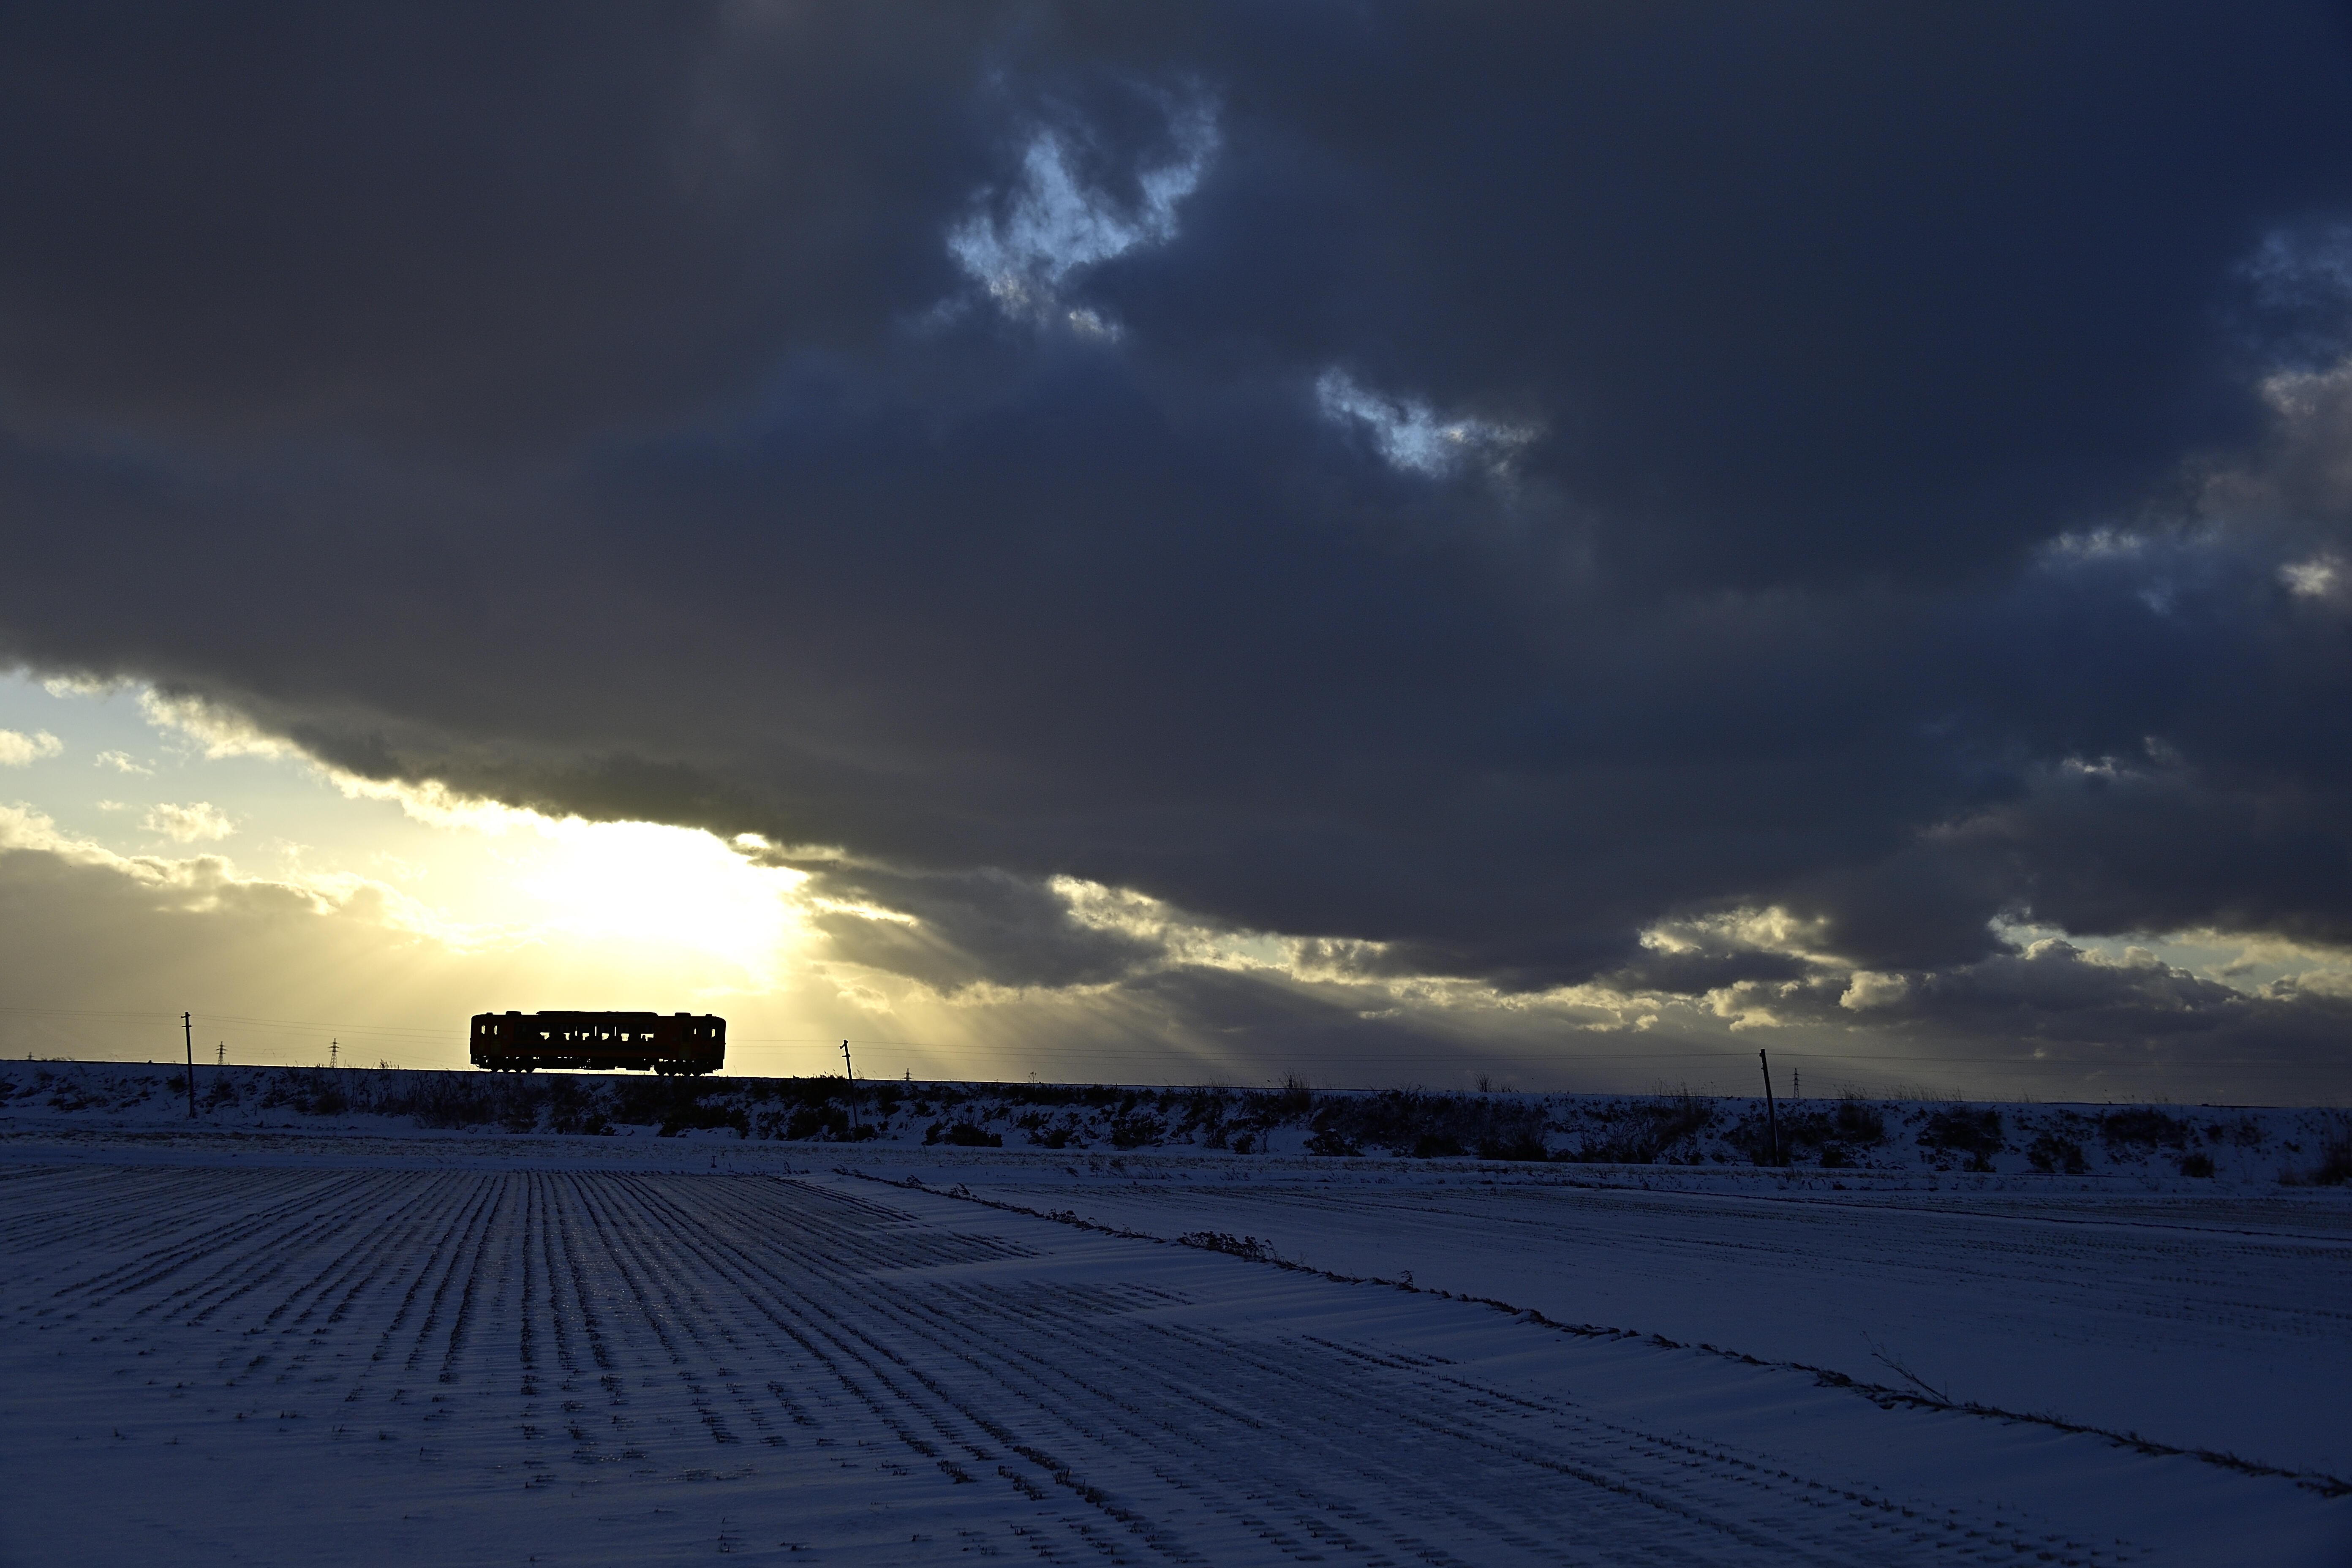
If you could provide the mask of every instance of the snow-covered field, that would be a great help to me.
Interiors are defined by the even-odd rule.
[[[831,1149],[688,1130],[672,1138],[368,1132],[312,1116],[299,1131],[110,1127],[48,1111],[0,1128],[0,1312],[5,1319],[0,1535],[9,1563],[650,1563],[734,1553],[802,1562],[932,1562],[996,1554],[1061,1562],[2340,1563],[2352,1559],[2352,1426],[2333,1417],[2351,1383],[2352,1209],[2342,1189],[2050,1179],[1791,1176],[1772,1171],[865,1142]]]

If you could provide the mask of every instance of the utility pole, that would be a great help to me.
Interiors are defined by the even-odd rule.
[[[225,1066],[226,1045],[224,1041],[216,1043],[216,1067]]]
[[[1769,1060],[1764,1050],[1759,1048],[1759,1054],[1763,1074],[1768,1105],[1768,1123],[1770,1133],[1773,1163],[1781,1163],[1781,1148],[1777,1124],[1777,1110],[1774,1102],[1769,1068]]]
[[[339,1065],[339,1038],[331,1038],[331,1055],[330,1065],[331,1068]]]
[[[196,1115],[193,1057],[192,1018],[190,1014],[184,1011],[184,1041],[186,1050],[186,1085],[189,1118],[193,1120]]]
[[[860,1125],[855,1086],[854,1073],[849,1041],[843,1040],[841,1049],[845,1063],[845,1078],[847,1088],[849,1108],[854,1126]]]

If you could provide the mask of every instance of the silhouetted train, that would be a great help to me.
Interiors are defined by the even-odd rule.
[[[725,1019],[713,1016],[662,1015],[647,1012],[509,1012],[478,1014],[472,1018],[470,1059],[474,1065],[491,1070],[529,1072],[540,1068],[649,1069],[659,1074],[698,1076],[716,1070],[724,1064]]]

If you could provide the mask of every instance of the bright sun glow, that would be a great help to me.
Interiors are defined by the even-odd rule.
[[[778,984],[782,962],[801,925],[789,898],[805,877],[790,869],[757,868],[706,832],[643,823],[604,823],[533,818],[530,826],[541,846],[516,858],[515,887],[545,905],[544,927],[573,935],[689,947],[738,965],[762,989]]]

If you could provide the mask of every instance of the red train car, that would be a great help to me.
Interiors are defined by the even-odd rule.
[[[491,1070],[527,1072],[541,1068],[649,1069],[658,1074],[698,1076],[716,1070],[724,1064],[725,1019],[713,1016],[662,1015],[647,1012],[509,1012],[478,1014],[472,1018],[470,1057],[473,1065]]]

